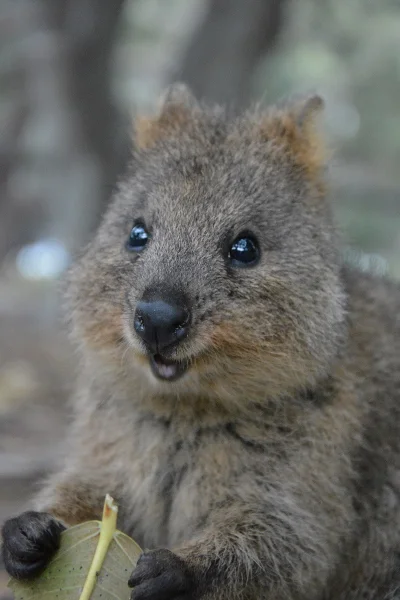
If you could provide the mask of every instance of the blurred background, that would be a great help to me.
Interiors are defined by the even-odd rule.
[[[339,223],[343,227],[350,254],[362,267],[386,271],[400,280],[400,4],[398,0],[0,0],[0,521],[24,508],[35,487],[60,454],[66,421],[65,402],[74,379],[74,355],[61,328],[58,283],[76,250],[86,243],[106,206],[118,175],[129,158],[131,120],[134,112],[152,110],[160,90],[171,80],[185,80],[201,98],[243,106],[255,98],[270,103],[289,93],[317,90],[326,100],[325,128],[334,153],[331,171],[333,201]],[[6,575],[0,571],[0,598],[6,598]]]

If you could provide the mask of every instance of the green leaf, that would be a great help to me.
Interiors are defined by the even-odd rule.
[[[140,547],[129,537],[116,529],[117,509],[111,498],[107,495],[102,521],[90,521],[70,528],[62,533],[60,549],[41,576],[30,582],[24,582],[11,579],[9,586],[15,594],[15,600],[90,600],[130,600],[130,590],[127,583],[141,553]]]

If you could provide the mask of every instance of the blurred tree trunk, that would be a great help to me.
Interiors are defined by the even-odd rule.
[[[112,96],[112,55],[118,23],[124,0],[37,0],[23,0],[8,7],[8,21],[14,29],[13,43],[16,49],[13,68],[22,70],[21,85],[16,98],[23,98],[23,122],[18,121],[18,132],[13,144],[8,146],[12,156],[7,163],[7,148],[2,148],[1,163],[8,166],[3,178],[4,200],[0,213],[9,215],[11,245],[26,243],[43,236],[56,238],[72,251],[86,242],[109,198],[117,177],[128,155],[129,129],[125,120],[115,107]],[[32,211],[41,215],[40,222],[19,218],[18,206],[28,214]]]
[[[175,77],[187,82],[198,96],[221,103],[234,103],[238,105],[244,104],[251,94],[251,80],[255,67],[262,56],[273,48],[283,25],[283,12],[285,0],[210,0],[205,19],[193,37],[182,64]]]
[[[113,102],[111,86],[111,61],[116,32],[124,0],[115,0],[108,2],[101,0],[44,0],[46,27],[58,37],[58,51],[53,64],[55,80],[63,97],[62,101],[67,112],[73,135],[66,133],[69,143],[70,160],[66,157],[66,165],[76,166],[66,175],[72,186],[72,196],[69,200],[65,197],[66,207],[61,200],[53,206],[53,223],[58,227],[64,223],[62,238],[69,238],[74,246],[83,244],[96,225],[107,203],[114,185],[128,155],[128,127]]]
[[[82,137],[87,147],[100,159],[103,183],[108,188],[113,185],[126,157],[128,142],[128,133],[125,122],[115,106],[112,98],[111,81],[112,75],[111,60],[118,23],[125,0],[113,0],[109,3],[102,0],[45,0],[50,22],[65,37],[67,48],[65,59],[66,76],[68,83],[69,100],[77,113]],[[108,196],[109,188],[99,199],[100,206]]]

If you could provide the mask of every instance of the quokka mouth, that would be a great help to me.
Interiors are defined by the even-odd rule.
[[[187,370],[189,365],[187,361],[182,361],[170,360],[165,358],[159,354],[154,354],[149,357],[150,363],[151,368],[153,373],[158,379],[171,382],[175,381],[181,377]]]

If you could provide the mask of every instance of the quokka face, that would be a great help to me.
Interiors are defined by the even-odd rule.
[[[110,356],[152,394],[205,396],[239,403],[263,396],[288,393],[291,389],[310,383],[326,371],[342,335],[344,316],[344,301],[339,275],[339,260],[323,178],[324,159],[320,140],[315,131],[315,115],[323,102],[315,96],[286,106],[251,112],[239,117],[231,117],[218,108],[210,109],[200,106],[181,85],[168,91],[158,117],[137,120],[134,158],[93,241],[71,273],[69,291],[75,337],[94,354]]]

